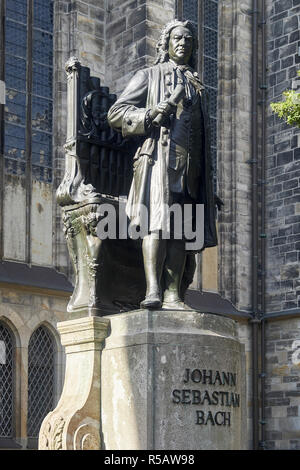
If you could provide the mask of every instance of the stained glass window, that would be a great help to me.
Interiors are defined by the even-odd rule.
[[[12,438],[14,433],[13,419],[14,417],[14,345],[13,336],[10,330],[2,323],[0,323],[0,437],[5,438]]]
[[[28,356],[28,409],[27,432],[28,437],[38,437],[39,431],[43,420],[47,413],[53,409],[54,405],[54,364],[55,354],[54,341],[52,335],[46,327],[40,326],[32,335],[29,343]]]
[[[4,141],[5,173],[25,175],[27,162],[31,163],[32,178],[48,182],[52,182],[52,106],[53,66],[53,0],[6,0],[5,7],[5,68],[6,100],[4,118]]]

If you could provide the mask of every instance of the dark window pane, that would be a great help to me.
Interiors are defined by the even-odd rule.
[[[209,97],[209,111],[210,117],[216,117],[217,111],[217,91],[218,90],[207,87],[206,89],[208,93]]]
[[[54,342],[52,336],[45,327],[39,327],[33,334],[29,342],[28,357],[28,437],[38,437],[39,431],[43,420],[47,413],[53,409],[54,403]]]
[[[32,168],[32,177],[34,180],[41,181],[48,183],[51,183],[52,181],[52,170],[49,168],[33,165]]]
[[[198,24],[198,0],[190,0],[188,1],[184,1],[183,4],[183,18],[187,20],[190,20],[196,24]]]
[[[5,39],[5,50],[8,54],[21,57],[26,59],[26,55],[27,47],[26,43],[27,39],[27,33],[26,26],[15,22],[14,21],[6,20]]]
[[[33,61],[36,62],[51,66],[53,65],[53,44],[52,35],[42,31],[38,30],[34,30],[33,35]]]
[[[214,192],[217,193],[217,150],[215,147],[211,147],[211,161],[213,169],[213,182]]]
[[[204,25],[214,29],[218,29],[218,4],[216,1],[210,0],[204,0]]]
[[[32,138],[32,163],[37,165],[50,167],[52,163],[52,135],[42,132],[33,131]]]
[[[211,136],[211,145],[214,147],[218,146],[217,145],[217,122],[215,118],[210,118],[210,122]]]
[[[52,182],[52,172],[50,168],[52,164],[52,125],[52,95],[53,73],[52,65],[53,65],[53,0],[33,0],[33,51],[32,114],[32,175],[33,179],[46,182]],[[37,129],[45,132],[38,132]]]
[[[26,60],[22,59],[6,54],[5,61],[5,79],[7,88],[13,88],[22,91],[26,91]]]
[[[218,47],[218,35],[217,31],[206,28],[204,28],[204,54],[213,58],[217,59]]]
[[[17,159],[25,159],[25,128],[23,127],[6,123],[5,126],[4,149],[5,156],[10,158]]]
[[[36,129],[44,130],[52,133],[52,101],[37,97],[33,96],[32,99],[32,127]]]
[[[13,338],[11,333],[7,327],[0,322],[0,437],[13,437],[13,404],[14,386],[13,382],[14,368],[14,351]]]
[[[25,125],[26,109],[26,97],[25,93],[19,92],[15,90],[10,89],[6,89],[6,94],[5,115],[5,121],[12,123],[18,124]]]
[[[24,24],[27,24],[27,0],[6,0],[6,17],[20,22]]]
[[[27,46],[28,18],[27,12],[29,4],[28,0],[0,0],[5,2],[6,9],[5,26],[5,79],[7,90],[6,94],[4,142],[5,164],[5,172],[16,175],[24,173],[26,166],[25,156],[26,148],[25,130],[26,126],[28,100],[26,96],[27,88]],[[32,79],[31,101],[32,151],[32,176],[38,180],[52,182],[52,172],[50,168],[52,164],[52,118],[53,52],[53,0],[32,0],[33,9],[32,52],[33,61],[32,70],[28,70],[29,75]]]
[[[217,61],[208,57],[204,57],[204,84],[205,84],[212,87],[217,88]]]
[[[217,179],[216,175],[217,165],[217,122],[216,118],[217,114],[217,97],[218,75],[218,6],[218,2],[214,0],[204,0],[204,5],[203,12],[204,14],[203,23],[204,43],[203,47],[204,59],[204,73],[203,77],[209,97],[209,107],[211,130],[211,153],[212,163],[214,170],[214,190],[217,191]]]
[[[34,0],[34,27],[46,30],[46,31],[51,32],[53,31],[53,0]]]
[[[52,80],[53,72],[51,68],[45,66],[41,66],[38,64],[33,64],[33,93],[36,95],[52,99]]]
[[[10,159],[11,158],[5,158],[5,174],[8,174],[20,176],[25,176],[26,163],[22,161]]]

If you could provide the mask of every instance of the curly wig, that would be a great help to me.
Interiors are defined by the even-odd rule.
[[[193,39],[193,51],[190,59],[189,64],[195,70],[197,63],[197,53],[198,45],[197,30],[195,24],[189,20],[181,21],[176,19],[166,24],[166,25],[162,31],[160,38],[156,46],[157,51],[157,55],[154,63],[156,64],[165,62],[169,60],[169,52],[168,54],[170,34],[173,29],[179,26],[185,27],[189,29],[192,35]]]

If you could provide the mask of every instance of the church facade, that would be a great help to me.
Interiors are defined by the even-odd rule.
[[[56,328],[57,322],[72,318],[66,308],[72,289],[73,274],[64,236],[60,209],[56,203],[56,190],[63,176],[67,115],[67,83],[64,63],[73,55],[113,93],[119,95],[136,71],[153,64],[156,43],[163,25],[175,18],[192,20],[197,24],[199,37],[198,72],[209,94],[215,191],[224,203],[217,216],[219,245],[198,255],[196,273],[187,295],[192,305],[207,312],[226,315],[237,321],[240,340],[245,344],[247,379],[247,430],[248,449],[300,449],[300,280],[299,276],[300,220],[300,166],[298,137],[299,129],[286,124],[271,112],[270,102],[282,99],[282,91],[293,86],[300,60],[299,0],[125,0],[4,0],[0,7],[0,179],[0,448],[36,448],[39,428],[44,417],[57,404],[63,385],[65,357]]]

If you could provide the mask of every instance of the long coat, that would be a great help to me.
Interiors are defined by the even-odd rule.
[[[138,71],[131,80],[119,98],[110,109],[108,113],[108,121],[111,127],[122,132],[123,137],[136,136],[144,136],[134,158],[134,175],[127,203],[127,214],[133,225],[140,225],[140,203],[148,208],[150,216],[149,231],[159,230],[163,228],[167,216],[166,209],[170,201],[170,196],[168,176],[168,168],[170,148],[170,134],[165,127],[155,128],[148,132],[144,122],[147,110],[155,107],[158,103],[167,99],[174,90],[175,74],[174,66],[170,62],[166,62]],[[204,244],[203,248],[215,246],[217,242],[215,219],[215,207],[213,191],[213,179],[210,152],[210,132],[206,93],[202,88],[200,99],[200,105],[203,118],[203,135],[204,143],[196,154],[197,161],[191,162],[192,154],[188,153],[188,160],[192,173],[194,168],[201,168],[201,172],[198,172],[196,184],[199,185],[198,198],[195,202],[199,204],[204,204]]]

